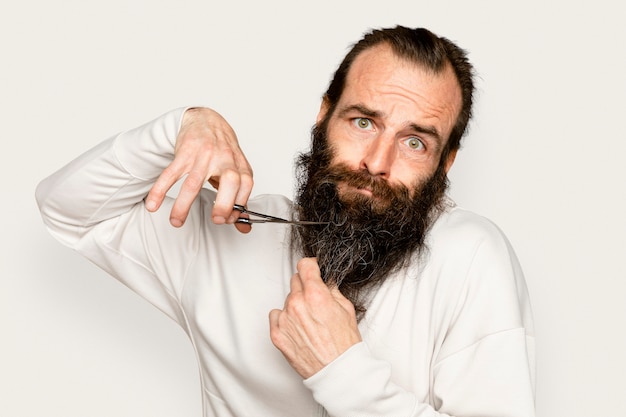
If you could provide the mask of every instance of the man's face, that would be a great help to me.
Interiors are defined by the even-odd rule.
[[[357,57],[348,73],[345,87],[337,106],[328,120],[327,137],[333,156],[332,165],[341,164],[355,171],[366,171],[372,176],[385,181],[391,186],[404,185],[410,190],[432,176],[439,165],[440,159],[461,107],[461,91],[452,69],[448,66],[441,74],[435,74],[403,59],[397,57],[388,45],[379,45],[363,52]],[[368,186],[357,187],[343,183],[338,185],[342,200],[361,199],[364,195],[376,200],[376,196]],[[317,119],[319,124],[327,115],[328,102],[323,104]],[[451,153],[443,165],[446,173],[453,163],[455,154]]]
[[[460,90],[452,71],[436,76],[398,59],[386,47],[380,46],[364,52],[356,59],[348,75],[347,83],[335,111],[329,115],[327,103],[323,105],[314,131],[311,152],[301,155],[298,165],[299,192],[297,198],[298,216],[303,219],[328,222],[327,226],[298,227],[293,229],[294,244],[306,256],[316,256],[324,280],[331,285],[336,285],[360,312],[364,311],[368,292],[386,280],[394,270],[406,264],[424,246],[427,230],[443,207],[447,180],[446,174],[455,156],[440,163],[441,155],[460,108]]]

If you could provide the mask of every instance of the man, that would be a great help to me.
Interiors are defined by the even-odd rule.
[[[295,205],[279,195],[251,199],[252,172],[227,121],[210,109],[181,109],[166,114],[148,124],[113,137],[42,182],[37,191],[38,202],[51,233],[132,288],[179,323],[188,334],[199,357],[205,415],[210,416],[499,416],[534,416],[533,337],[529,303],[522,272],[507,240],[490,221],[455,206],[445,195],[448,174],[472,111],[472,69],[462,49],[426,30],[397,27],[369,32],[343,60],[323,100],[314,130],[311,152],[299,157],[299,190]],[[238,224],[234,204],[247,205],[255,211],[322,222],[312,226]],[[176,200],[164,197],[172,184],[187,175]],[[208,180],[218,192],[201,188]],[[222,224],[234,224],[242,234]]]

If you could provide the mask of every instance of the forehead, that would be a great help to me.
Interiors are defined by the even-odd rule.
[[[441,72],[436,74],[431,70],[397,56],[388,45],[382,44],[364,51],[355,59],[347,75],[345,87],[338,104],[338,108],[359,104],[382,114],[392,123],[402,123],[425,124],[435,127],[443,138],[448,138],[461,108],[461,91],[456,77],[450,65],[446,66]]]

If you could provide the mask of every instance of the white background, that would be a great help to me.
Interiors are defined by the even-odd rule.
[[[1,417],[200,416],[200,391],[194,355],[184,333],[157,310],[50,237],[42,225],[33,196],[37,183],[71,158],[120,130],[137,126],[174,107],[203,104],[216,108],[233,124],[255,170],[256,192],[292,194],[292,157],[306,146],[322,92],[348,46],[368,28],[394,25],[425,26],[467,48],[479,74],[476,118],[451,174],[453,195],[457,202],[494,220],[510,238],[524,267],[535,313],[538,363],[537,408],[539,417],[626,416],[626,288],[625,155],[626,43],[625,16],[618,1],[534,0],[519,2],[491,1],[275,1],[107,0],[27,0],[0,5],[0,111],[2,200],[0,222],[0,411]]]

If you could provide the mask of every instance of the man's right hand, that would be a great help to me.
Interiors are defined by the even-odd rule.
[[[176,227],[183,226],[192,204],[206,180],[218,190],[211,218],[215,224],[234,223],[240,213],[232,208],[234,204],[246,205],[253,186],[253,174],[252,169],[239,146],[235,132],[225,119],[219,113],[207,108],[192,108],[185,112],[176,142],[174,159],[159,177],[151,189],[146,199],[146,208],[150,211],[156,211],[162,203],[168,190],[181,178],[187,174],[170,214],[170,223]],[[250,225],[236,223],[237,230],[245,233],[250,231]]]

